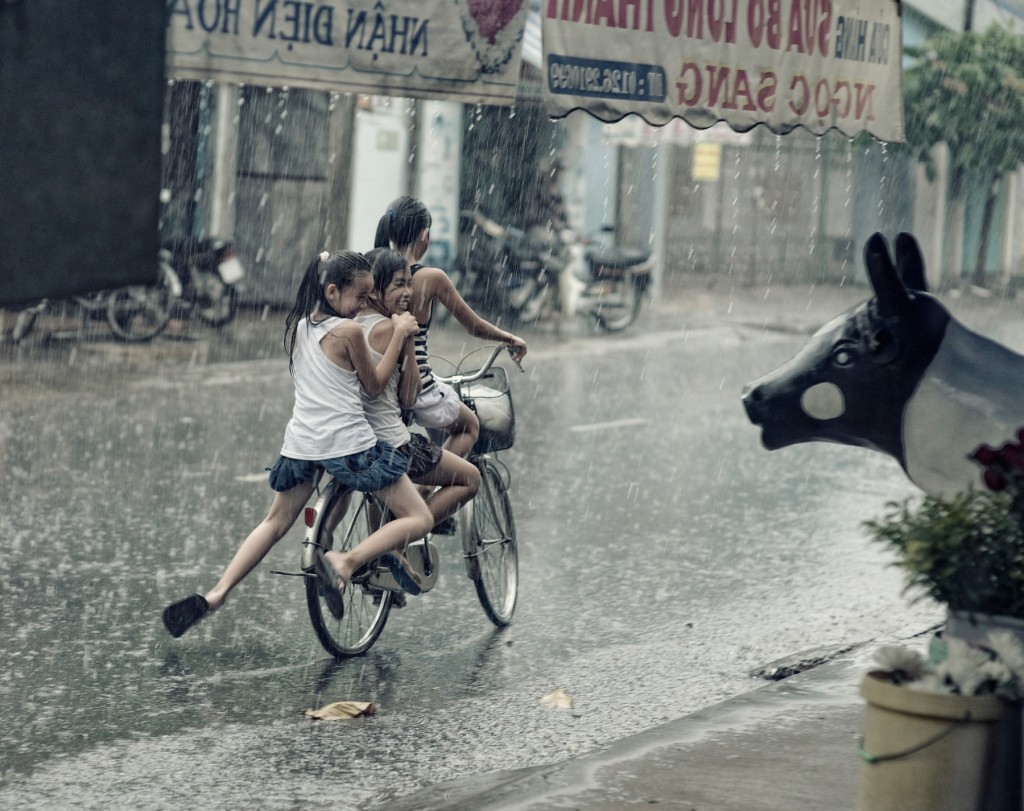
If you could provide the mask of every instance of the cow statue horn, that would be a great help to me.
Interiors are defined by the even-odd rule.
[[[909,233],[903,232],[897,235],[895,242],[896,264],[905,289],[922,292],[927,292],[927,284],[923,260],[917,240]]]
[[[742,399],[750,421],[761,428],[762,445],[771,450],[802,442],[825,441],[869,448],[893,456],[913,482],[931,495],[950,496],[981,483],[981,470],[968,456],[983,443],[996,448],[1013,437],[1024,424],[1024,357],[960,324],[938,300],[926,291],[925,268],[917,242],[911,234],[897,235],[895,267],[884,236],[877,233],[867,240],[863,257],[876,299],[861,303],[820,329],[789,363],[745,386]]]
[[[871,283],[876,295],[880,315],[885,318],[898,316],[905,312],[909,303],[909,295],[891,259],[888,244],[884,236],[876,232],[868,240],[865,246],[865,263]]]

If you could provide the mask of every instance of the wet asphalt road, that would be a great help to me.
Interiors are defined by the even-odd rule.
[[[208,802],[227,807],[380,807],[440,779],[562,760],[758,686],[750,670],[807,648],[832,648],[909,628],[920,630],[936,616],[933,606],[908,606],[897,573],[866,539],[859,523],[913,490],[891,459],[867,451],[817,444],[766,453],[738,400],[743,384],[782,363],[806,338],[718,317],[680,305],[645,314],[642,324],[620,336],[533,332],[525,376],[510,370],[517,413],[517,445],[502,456],[511,471],[520,549],[520,601],[513,625],[498,633],[484,616],[450,539],[442,543],[444,562],[439,586],[394,614],[369,655],[338,664],[325,656],[309,625],[301,580],[274,575],[271,569],[297,570],[301,532],[296,527],[218,613],[179,641],[166,636],[158,616],[166,602],[211,585],[245,533],[261,518],[271,498],[263,470],[275,459],[292,402],[286,360],[250,358],[237,336],[261,334],[244,322],[231,334],[127,348],[102,342],[5,354],[0,517],[0,625],[7,640],[0,675],[0,805],[7,808],[100,807],[185,808]],[[345,699],[373,701],[377,715],[349,722],[310,722],[304,710]],[[466,338],[451,327],[434,338],[432,350],[454,357]],[[572,711],[547,708],[539,700],[558,686],[576,700]]]

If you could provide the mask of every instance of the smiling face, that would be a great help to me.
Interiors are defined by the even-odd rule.
[[[355,276],[352,282],[343,288],[333,284],[328,284],[325,290],[325,298],[338,315],[345,318],[352,318],[367,305],[369,297],[373,287],[373,276],[368,272],[362,272]]]
[[[390,282],[382,292],[373,294],[378,298],[382,310],[389,315],[408,311],[411,298],[411,274],[407,265],[394,273]]]

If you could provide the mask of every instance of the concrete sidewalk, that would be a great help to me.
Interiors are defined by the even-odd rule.
[[[514,809],[577,809],[581,811],[631,811],[641,806],[684,811],[779,811],[783,809],[854,809],[857,805],[861,761],[857,753],[865,705],[857,690],[879,641],[858,647],[822,665],[617,742],[600,751],[547,766],[486,774],[440,784],[386,806],[393,811],[510,811]],[[908,646],[921,647],[921,640],[907,641]]]

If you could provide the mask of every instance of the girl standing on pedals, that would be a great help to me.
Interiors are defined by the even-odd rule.
[[[402,417],[402,409],[412,408],[420,393],[421,381],[413,351],[413,341],[405,340],[403,357],[383,393],[374,399],[364,394],[364,408],[369,422],[378,438],[394,446],[409,458],[408,476],[414,484],[438,487],[425,499],[436,525],[448,518],[474,496],[480,485],[480,473],[474,465],[437,445],[424,435],[410,432]],[[374,359],[380,359],[393,340],[395,329],[392,319],[396,314],[407,313],[412,294],[411,275],[406,259],[401,253],[387,248],[376,248],[365,255],[372,267],[374,282],[367,309],[356,318],[364,330]]]
[[[359,253],[348,251],[329,254],[325,251],[307,267],[294,307],[286,318],[285,344],[296,395],[292,416],[286,427],[280,458],[270,471],[269,482],[275,493],[268,515],[243,541],[215,586],[204,595],[194,594],[167,607],[163,613],[164,625],[177,638],[206,615],[220,607],[229,593],[292,527],[312,493],[321,468],[353,490],[375,493],[396,516],[345,554],[331,549],[317,559],[324,588],[343,591],[355,570],[378,557],[389,566],[398,583],[413,595],[420,592],[418,577],[393,550],[429,532],[434,522],[431,512],[406,474],[407,458],[374,434],[363,410],[359,385],[372,394],[380,394],[388,383],[408,337],[416,333],[415,319],[407,313],[392,316],[393,335],[376,365],[355,315],[366,305],[373,283],[368,261]]]
[[[443,429],[450,435],[444,446],[453,454],[465,458],[470,452],[479,434],[479,423],[475,414],[461,400],[448,385],[434,378],[430,367],[427,340],[434,302],[440,302],[473,337],[512,344],[516,359],[521,359],[527,352],[526,343],[519,337],[497,327],[479,316],[463,299],[443,269],[418,264],[429,247],[431,219],[429,211],[423,203],[406,195],[394,200],[378,223],[374,244],[375,248],[389,247],[405,256],[412,274],[410,311],[418,323],[418,331],[415,338],[415,352],[421,378],[421,393],[412,411],[415,422],[424,427]]]

